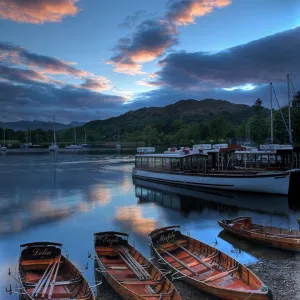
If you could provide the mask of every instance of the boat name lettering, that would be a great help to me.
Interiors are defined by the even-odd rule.
[[[49,251],[48,248],[45,248],[41,250],[40,248],[35,248],[34,250],[33,248],[32,255],[35,256],[50,256],[52,253],[52,251]]]
[[[103,237],[99,237],[99,240],[103,242],[103,243],[114,244],[118,244],[121,240],[121,238],[117,237],[113,237],[113,238],[109,236],[101,236]]]
[[[168,233],[167,235],[161,235],[159,238],[159,243],[167,242],[171,240],[175,239],[175,237],[176,237],[174,232],[170,232],[172,233]]]

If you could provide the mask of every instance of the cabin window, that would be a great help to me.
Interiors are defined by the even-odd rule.
[[[155,166],[155,162],[153,157],[149,157],[148,161],[148,165],[150,168],[154,168]]]
[[[162,160],[163,164],[163,168],[166,169],[170,169],[170,158],[163,158],[163,162]]]
[[[141,167],[141,157],[136,157],[136,167]]]
[[[171,168],[174,170],[176,170],[180,169],[180,159],[176,158],[172,158],[171,161]]]
[[[144,167],[148,167],[148,157],[142,157],[142,166]]]
[[[162,158],[155,158],[155,168],[162,168]]]

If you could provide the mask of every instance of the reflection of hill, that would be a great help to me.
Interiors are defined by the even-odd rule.
[[[284,251],[277,249],[265,246],[258,245],[250,242],[246,240],[241,239],[223,230],[219,233],[218,237],[222,239],[232,245],[234,248],[239,249],[259,259],[263,258],[266,259],[278,259],[289,258],[295,256],[295,253],[293,252]]]
[[[139,180],[134,180],[136,195],[139,199],[140,203],[144,202],[152,202],[187,213],[191,211],[200,211],[209,208],[221,211],[236,210],[242,209],[276,215],[284,215],[288,216],[289,210],[288,200],[286,197],[270,195],[251,194],[227,192],[214,192],[206,190],[195,190],[161,184]]]

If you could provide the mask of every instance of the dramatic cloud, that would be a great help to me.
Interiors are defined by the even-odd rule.
[[[61,21],[63,17],[68,16],[72,16],[76,15],[80,11],[76,5],[77,0],[0,0],[0,17],[4,19],[9,19],[16,22],[21,22],[37,24],[41,24],[45,22],[57,22]]]
[[[138,26],[136,31],[131,38],[120,39],[117,45],[114,49],[117,54],[107,62],[115,66],[115,71],[131,75],[141,73],[141,64],[147,62],[154,60],[157,57],[163,54],[166,50],[177,43],[177,29],[171,24],[169,22],[152,20],[148,20],[143,22]]]
[[[148,62],[152,61],[166,52],[167,49],[177,44],[178,38],[178,33],[177,26],[182,25],[186,25],[194,22],[196,17],[202,16],[211,12],[215,8],[221,8],[230,4],[231,0],[181,0],[177,1],[171,1],[168,7],[165,17],[160,20],[149,19],[140,23],[136,28],[135,32],[129,37],[120,39],[114,49],[113,49],[116,54],[107,61],[115,67],[114,71],[131,75],[142,74],[142,64]],[[136,19],[136,16],[129,16],[125,23],[133,24],[130,22]]]
[[[73,63],[63,61],[57,58],[35,54],[28,51],[23,48],[7,43],[0,43],[0,62],[8,64],[26,65],[32,68],[38,68],[42,72],[46,74],[57,74],[70,75],[78,77],[88,76],[92,74],[86,71],[80,70],[73,67]]]
[[[175,89],[204,90],[216,88],[232,88],[252,84],[251,88],[256,85],[267,83],[271,81],[276,82],[281,82],[286,80],[286,75],[289,71],[297,73],[300,68],[300,63],[298,51],[300,44],[300,28],[296,28],[241,45],[213,54],[201,52],[190,53],[180,52],[171,54],[159,62],[162,69],[155,74],[159,76],[151,81],[148,80],[148,84],[160,86],[168,86]]]
[[[95,91],[101,92],[105,90],[109,90],[113,87],[112,86],[109,79],[100,76],[92,78],[87,78],[84,83],[81,84],[81,87],[87,89]]]
[[[110,115],[117,114],[123,111],[122,105],[127,99],[127,97],[102,94],[103,90],[111,90],[115,89],[110,80],[105,77],[74,68],[74,63],[69,63],[52,57],[35,54],[28,51],[20,47],[10,44],[0,43],[0,96],[1,118],[5,120],[32,119],[51,119],[51,116],[54,112],[62,121],[67,120],[88,120],[101,118],[109,113]],[[73,79],[75,83],[71,84],[64,81],[65,75],[68,79]],[[55,76],[60,75],[58,80]],[[81,79],[81,83],[76,82]]]
[[[212,12],[216,8],[222,8],[231,4],[231,0],[181,0],[179,1],[172,1],[169,5],[167,14],[167,18],[172,22],[174,22],[178,25],[187,25],[195,22],[195,18],[200,17]]]

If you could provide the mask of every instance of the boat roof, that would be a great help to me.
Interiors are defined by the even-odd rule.
[[[34,242],[22,244],[21,243],[20,247],[24,247],[37,246],[57,246],[61,247],[63,245],[60,243],[52,242],[48,242],[42,241],[40,242]]]
[[[177,153],[175,152],[174,154],[172,153],[153,154],[137,154],[136,157],[149,157],[166,158],[182,158],[190,156],[196,156],[194,155],[201,156],[207,156],[207,154],[197,153],[191,153],[187,154],[181,153]]]

